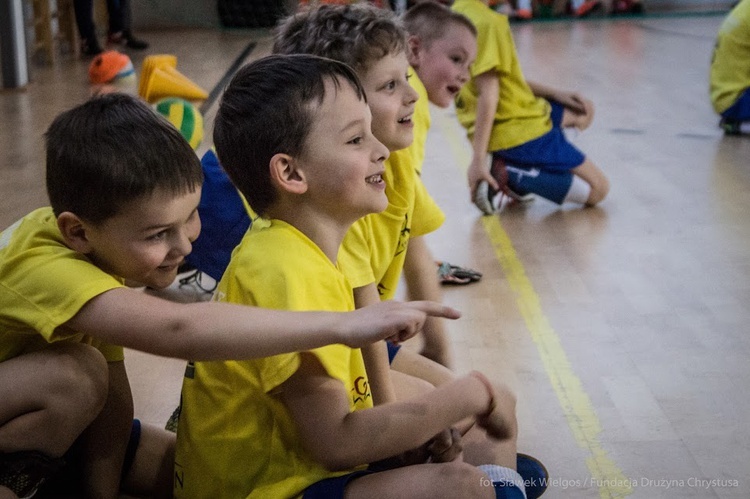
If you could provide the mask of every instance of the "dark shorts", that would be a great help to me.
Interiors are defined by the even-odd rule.
[[[390,342],[391,341],[386,341],[387,348],[389,359],[389,363],[392,363],[396,355],[400,349],[402,345],[397,345]]]
[[[364,470],[337,477],[322,480],[312,485],[305,490],[303,495],[303,499],[343,499],[346,486],[353,480],[362,476],[374,473],[371,471],[367,470]]]
[[[583,164],[585,160],[585,155],[568,141],[561,127],[564,107],[556,102],[550,100],[553,126],[549,132],[538,138],[512,148],[494,151],[493,155],[504,160],[507,165],[523,168],[537,168],[550,171],[566,172]]]
[[[725,119],[739,121],[750,121],[750,89],[748,87],[732,106],[720,115]]]

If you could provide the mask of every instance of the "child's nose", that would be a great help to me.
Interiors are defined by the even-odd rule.
[[[407,84],[408,89],[407,90],[406,94],[405,99],[408,104],[412,104],[416,102],[419,98],[419,94],[410,86],[412,85]]]
[[[376,143],[375,145],[373,157],[375,162],[383,162],[388,158],[390,153],[389,149],[378,140],[373,137]]]

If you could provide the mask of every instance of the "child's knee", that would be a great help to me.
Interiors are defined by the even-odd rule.
[[[54,372],[48,379],[45,388],[46,395],[45,408],[49,424],[44,426],[51,429],[56,436],[62,427],[68,429],[73,439],[93,421],[103,408],[108,396],[108,369],[107,362],[99,351],[92,347],[81,344],[69,344],[53,350],[55,367]],[[64,441],[67,439],[54,437],[51,441]]]
[[[491,481],[483,471],[476,467],[467,463],[455,462],[434,465],[442,467],[439,472],[441,479],[441,490],[446,491],[455,491],[455,494],[445,494],[448,496],[459,497],[467,499],[480,498],[495,498],[494,488]]]
[[[50,390],[54,393],[59,393],[72,403],[78,403],[80,407],[99,412],[105,403],[108,391],[108,367],[107,362],[101,353],[91,346],[76,343],[60,344],[60,347],[54,351],[56,364],[55,375],[50,381]]]

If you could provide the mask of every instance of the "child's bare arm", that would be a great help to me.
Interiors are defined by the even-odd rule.
[[[350,413],[347,391],[338,380],[329,377],[313,354],[303,354],[300,368],[282,387],[281,396],[297,425],[304,445],[315,459],[331,470],[341,470],[395,456],[418,447],[455,423],[467,417],[486,414],[491,400],[488,390],[476,376],[468,375],[407,401],[396,402]],[[502,419],[502,413],[494,410],[491,417],[485,417],[485,427],[496,437],[503,438],[503,428],[511,425]],[[499,397],[493,395],[496,401],[500,402]]]
[[[383,338],[406,339],[419,331],[427,315],[456,318],[461,314],[453,309],[431,302],[383,302],[364,309],[346,313],[324,312],[285,312],[231,304],[211,302],[180,304],[157,298],[135,290],[120,288],[103,293],[90,301],[64,326],[113,344],[164,356],[195,360],[246,359],[315,348],[328,344],[341,343],[354,347],[359,347]]]
[[[488,71],[476,77],[474,82],[479,94],[477,104],[475,128],[472,144],[473,155],[467,173],[471,196],[473,200],[478,185],[482,180],[486,181],[496,190],[500,189],[497,183],[490,173],[486,161],[493,123],[500,96],[499,78],[496,71]]]
[[[378,405],[396,400],[395,390],[390,375],[390,366],[387,349],[385,342],[377,342],[362,347],[362,353],[368,376],[374,403]],[[354,289],[355,306],[359,309],[379,302],[380,298],[375,283]]]
[[[559,103],[564,107],[578,114],[593,114],[593,103],[577,92],[562,91],[536,82],[527,81],[532,91],[536,96],[555,101]]]
[[[409,239],[404,267],[404,275],[407,286],[409,299],[430,300],[436,302],[442,302],[442,294],[435,267],[435,260],[427,244],[424,236],[420,236]],[[427,318],[422,332],[424,345],[421,354],[447,367],[451,365],[450,347],[444,324],[439,318]]]

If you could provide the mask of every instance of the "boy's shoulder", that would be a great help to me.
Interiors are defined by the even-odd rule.
[[[42,277],[46,274],[48,284],[63,274],[74,280],[82,280],[107,276],[117,282],[123,281],[107,273],[96,265],[85,255],[67,246],[57,224],[57,219],[50,206],[33,211],[0,233],[0,281],[7,285],[9,276],[26,275],[26,281],[36,276]]]
[[[4,230],[0,234],[0,261],[4,264],[7,259],[17,254],[32,251],[36,253],[43,252],[47,249],[51,251],[73,251],[65,245],[62,235],[58,228],[56,218],[50,206],[34,210]]]
[[[0,234],[0,325],[7,334],[7,341],[16,333],[27,335],[32,332],[40,334],[50,341],[67,337],[73,334],[57,329],[71,318],[90,300],[101,293],[123,286],[123,282],[96,266],[84,255],[67,247],[59,230],[51,208],[41,208],[24,217]]]
[[[280,220],[272,220],[266,226],[254,228],[248,232],[234,252],[229,265],[217,289],[218,300],[286,310],[310,310],[314,309],[344,311],[353,309],[353,298],[351,286],[345,276],[314,242],[293,226]]]

